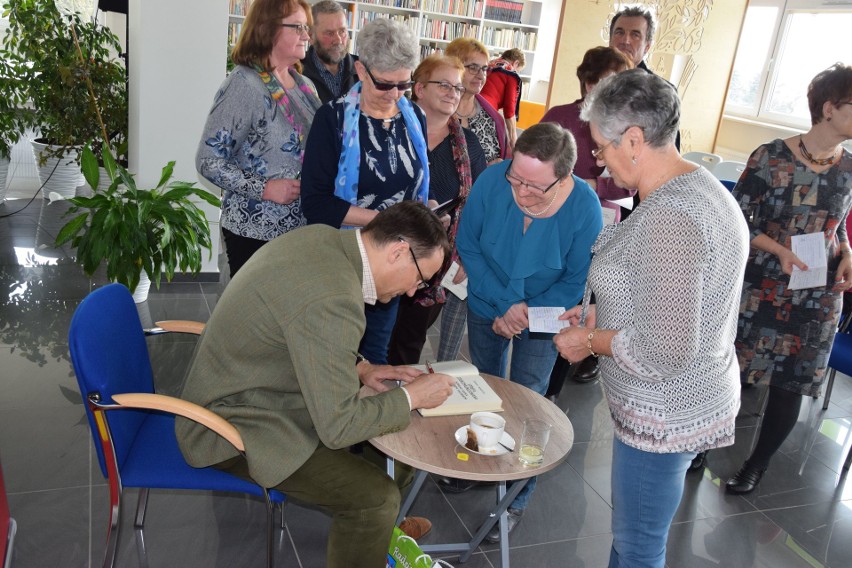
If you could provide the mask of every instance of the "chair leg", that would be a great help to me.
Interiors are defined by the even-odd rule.
[[[134,525],[137,528],[143,528],[147,506],[149,492],[149,488],[140,488],[140,491],[138,500],[135,520]]]
[[[264,494],[266,503],[267,515],[267,568],[273,568],[274,535],[274,507],[271,501],[268,491],[264,488]]]
[[[832,393],[835,377],[836,371],[833,367],[829,372],[825,395],[823,404],[822,409],[825,410],[828,408],[830,399]]]
[[[103,564],[103,568],[113,568],[117,551],[117,547],[120,527],[121,505],[121,500],[122,492],[118,484],[110,480],[110,517],[108,529],[106,547]]]
[[[843,466],[843,470],[848,471],[852,465],[852,447],[850,447],[850,449],[847,455],[847,457]]]

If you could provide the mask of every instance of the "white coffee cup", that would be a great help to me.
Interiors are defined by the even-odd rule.
[[[505,425],[505,419],[496,413],[488,412],[478,412],[472,414],[469,427],[476,437],[479,450],[492,448],[498,445],[503,436]]]

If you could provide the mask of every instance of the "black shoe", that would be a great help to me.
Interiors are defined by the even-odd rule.
[[[726,489],[729,493],[740,494],[747,494],[754,490],[759,483],[767,468],[758,469],[753,467],[746,461],[739,471],[731,478],[726,483]]]
[[[581,361],[573,365],[574,369],[572,376],[575,381],[579,383],[587,383],[593,381],[598,378],[599,369],[598,366],[598,358],[591,355]]]
[[[689,466],[688,471],[694,471],[703,470],[706,464],[707,451],[703,451],[698,453]]]
[[[438,485],[443,491],[451,493],[462,493],[478,485],[480,482],[472,480],[465,480],[453,478],[442,477],[437,480]]]
[[[508,514],[507,519],[507,534],[511,534],[515,527],[519,524],[522,519],[524,510],[509,508],[507,511]],[[486,542],[494,544],[500,542],[500,525],[498,521],[484,539]]]

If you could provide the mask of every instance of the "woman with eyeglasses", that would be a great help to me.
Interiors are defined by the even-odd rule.
[[[357,228],[364,226],[381,211],[404,200],[428,201],[430,182],[425,118],[422,111],[403,95],[413,84],[411,76],[419,61],[419,45],[416,35],[405,24],[381,18],[367,23],[358,34],[359,60],[354,64],[360,80],[342,98],[325,105],[317,112],[307,143],[302,178],[302,203],[309,224],[323,223],[335,227]],[[367,328],[361,344],[361,354],[373,364],[387,364],[387,350],[398,307],[398,298],[386,304],[366,305]]]
[[[454,246],[460,216],[471,187],[486,166],[484,153],[476,137],[470,130],[463,128],[454,116],[459,101],[465,90],[461,78],[464,69],[458,58],[439,55],[432,55],[423,60],[414,72],[413,99],[424,112],[427,124],[430,172],[430,199],[435,203],[443,203],[459,198],[459,203],[450,212],[448,231],[452,254],[429,282],[427,287],[412,297],[402,297],[389,348],[389,363],[394,364],[418,364],[426,338],[427,330],[437,319],[451,294],[439,284],[453,261],[460,262]],[[461,337],[464,332],[465,316],[444,311],[442,319],[449,318],[453,323],[452,333]],[[453,305],[466,306],[462,300]]]
[[[221,223],[231,277],[262,245],[276,237],[306,224],[300,200],[300,177],[305,139],[320,103],[313,83],[298,72],[309,41],[311,14],[310,5],[303,0],[255,0],[251,5],[231,57],[236,66],[217,92],[197,149],[196,164],[198,173],[223,190]]]
[[[599,356],[601,380],[614,428],[611,474],[613,540],[609,566],[665,567],[668,530],[682,497],[685,474],[697,452],[733,444],[739,404],[739,371],[734,346],[742,276],[748,252],[748,231],[734,198],[707,170],[682,159],[675,145],[681,105],[675,89],[660,77],[635,68],[604,79],[587,97],[580,117],[589,123],[598,164],[606,166],[619,186],[637,188],[641,201],[631,215],[621,223],[605,227],[596,241],[583,304],[560,317],[572,323],[554,338],[561,356],[574,363],[591,355]],[[591,292],[597,297],[595,306],[588,305]]]
[[[455,114],[463,126],[473,131],[483,148],[488,166],[511,157],[511,149],[508,139],[504,119],[480,93],[485,85],[488,67],[488,50],[482,43],[472,38],[457,38],[448,45],[444,55],[455,57],[462,61],[465,71],[462,76],[462,83],[465,88]]]
[[[472,363],[482,372],[507,378],[544,395],[557,352],[550,334],[532,333],[529,328],[529,309],[535,307],[572,307],[581,299],[591,256],[591,247],[602,227],[601,209],[595,193],[587,183],[571,173],[576,160],[576,145],[570,132],[553,123],[541,123],[528,128],[518,138],[512,160],[489,167],[474,184],[461,217],[456,246],[468,276],[468,341]],[[535,485],[534,477],[521,491],[509,508],[509,531],[519,522]],[[491,543],[499,540],[499,529],[486,536]],[[512,349],[511,368],[507,364],[510,345]]]
[[[820,397],[841,309],[843,292],[852,288],[852,251],[844,222],[852,206],[852,154],[841,145],[852,138],[852,66],[838,63],[816,75],[808,86],[807,97],[812,126],[806,133],[760,145],[752,154],[732,194],[738,200],[751,232],[751,255],[747,265],[736,341],[743,384],[750,385],[764,379],[768,384],[768,396],[756,444],[738,472],[726,482],[726,491],[736,494],[750,493],[757,487],[775,454],[798,422],[803,396]],[[817,237],[810,245],[820,250],[828,262],[820,284],[792,290],[790,276],[794,269],[807,270],[806,264],[792,251],[793,241],[808,235]]]

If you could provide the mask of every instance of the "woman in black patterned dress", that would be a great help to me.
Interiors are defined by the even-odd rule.
[[[733,193],[739,202],[751,230],[751,255],[746,269],[736,345],[741,369],[741,383],[750,384],[764,379],[769,381],[769,395],[759,439],[751,455],[736,475],[727,481],[726,488],[731,493],[748,493],[756,487],[774,454],[796,424],[803,395],[819,397],[841,307],[841,294],[852,286],[852,255],[845,227],[845,219],[852,204],[852,155],[840,145],[852,137],[852,67],[839,63],[815,76],[808,89],[808,99],[813,127],[805,134],[771,142],[755,150]],[[826,282],[823,286],[792,290],[787,287],[794,266],[804,270],[808,267],[790,250],[792,236],[823,232],[828,266]]]

